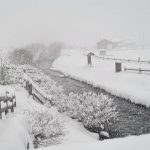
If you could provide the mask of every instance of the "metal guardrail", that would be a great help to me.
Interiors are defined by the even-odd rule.
[[[10,112],[14,112],[14,107],[16,107],[16,96],[14,95],[11,97],[7,96],[8,92],[9,93],[7,90],[6,92],[6,96],[4,96],[0,97],[0,119],[2,119],[2,113],[5,112],[5,115],[9,113],[9,109],[12,111]],[[6,105],[4,106],[2,106],[2,103]]]

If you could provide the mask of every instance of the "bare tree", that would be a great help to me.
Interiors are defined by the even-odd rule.
[[[31,64],[32,64],[32,55],[27,49],[23,48],[24,49],[16,49],[12,52],[10,53],[9,57],[11,62],[18,65]]]

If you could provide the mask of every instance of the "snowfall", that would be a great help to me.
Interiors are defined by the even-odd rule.
[[[121,97],[131,101],[135,103],[144,105],[148,107],[150,106],[150,72],[144,72],[140,73],[137,71],[124,71],[124,67],[138,69],[139,67],[143,69],[147,69],[150,70],[150,63],[139,63],[125,62],[121,62],[122,64],[122,71],[117,73],[115,71],[115,62],[117,61],[111,60],[104,60],[99,58],[100,56],[98,50],[93,51],[94,55],[96,56],[92,56],[92,65],[91,67],[87,65],[87,54],[91,51],[87,51],[83,49],[76,49],[72,50],[63,50],[60,57],[53,62],[52,69],[61,72],[66,75],[65,76],[93,85],[94,87],[98,87],[105,90],[113,95]],[[129,59],[138,60],[139,56],[141,61],[142,60],[150,62],[150,50],[115,50],[113,51],[106,51],[106,55],[102,57],[112,58],[127,59]]]

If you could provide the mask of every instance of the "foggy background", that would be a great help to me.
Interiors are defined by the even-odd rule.
[[[107,38],[113,40],[129,40],[136,43],[139,47],[142,46],[144,40],[145,47],[150,47],[150,0],[0,0],[0,49],[10,49],[16,47],[23,46],[32,43],[39,43],[48,44],[51,42],[60,41],[72,46],[86,47],[90,48],[95,46],[96,42],[102,38]]]

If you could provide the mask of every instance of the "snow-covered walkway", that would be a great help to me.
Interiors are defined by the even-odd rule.
[[[30,143],[30,149],[31,147],[32,149],[32,145],[31,142],[32,144],[30,137],[26,128],[23,124],[18,117],[19,116],[12,116],[6,119],[0,120],[0,149],[3,150],[22,150],[26,148],[27,148],[27,144]],[[21,119],[21,116],[20,117]]]
[[[64,140],[63,139],[62,144],[77,143],[84,142],[97,141],[98,139],[98,134],[95,134],[88,131],[83,127],[82,123],[77,122],[77,121],[72,119],[68,117],[64,114],[59,114],[62,119],[64,123],[64,127],[66,130],[66,134]],[[21,92],[17,93],[17,99],[21,101],[18,105],[19,105],[18,107],[23,109],[23,110],[27,109],[31,109],[35,108],[39,110],[44,109],[49,109],[42,105],[40,104],[34,100],[30,97],[28,97],[28,93],[27,95],[26,91],[22,90]],[[57,108],[50,108],[52,113],[58,113],[56,109]]]
[[[14,113],[7,116],[2,120],[0,120],[0,149],[3,148],[2,150],[21,150],[28,146],[27,144],[29,141],[31,149],[33,146],[28,131],[28,126],[26,123],[26,118],[22,115],[21,115],[23,111],[30,110],[34,110],[34,109],[38,110],[49,109],[43,105],[40,104],[31,98],[25,90],[19,87],[11,87],[15,92],[16,96],[17,106]],[[98,141],[98,134],[91,133],[84,128],[82,124],[68,117],[64,114],[59,114],[63,121],[65,130],[66,132],[64,139],[61,144],[66,145],[66,144],[79,143]],[[53,108],[50,108],[52,113],[58,113],[56,109],[56,108],[51,107]]]
[[[85,144],[85,143],[76,144],[62,145],[56,146],[52,146],[45,148],[41,148],[37,150],[148,150],[150,149],[150,145],[149,138],[150,140],[150,135],[142,135],[144,136],[135,137],[135,136],[124,138],[116,139],[112,140],[108,140],[96,142],[89,142]]]
[[[83,127],[82,123],[80,123],[77,121],[70,118],[66,116],[64,117],[65,123],[65,127],[68,131],[68,132],[63,142],[63,144],[81,143],[85,143],[98,141],[98,134],[94,133],[96,134],[90,132]]]

